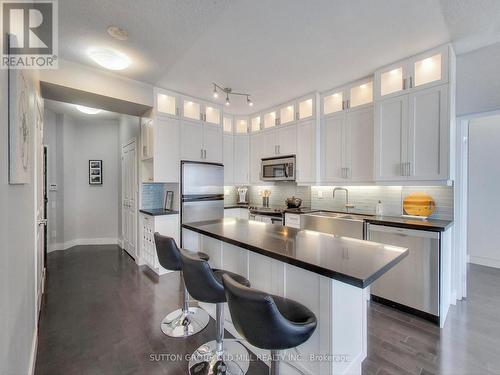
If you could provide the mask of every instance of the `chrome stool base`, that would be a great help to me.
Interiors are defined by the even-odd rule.
[[[186,313],[183,309],[179,309],[169,314],[162,320],[161,329],[164,334],[168,336],[177,338],[188,337],[202,331],[208,324],[210,319],[208,313],[203,309],[196,307],[189,307]]]
[[[224,341],[222,351],[219,344],[214,340],[202,345],[193,353],[189,362],[189,375],[201,374],[212,375],[243,375],[248,371],[250,358],[248,351],[242,344],[236,341]]]

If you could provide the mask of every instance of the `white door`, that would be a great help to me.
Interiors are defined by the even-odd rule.
[[[36,185],[36,218],[37,222],[36,229],[36,251],[35,255],[36,293],[36,298],[37,314],[41,307],[42,295],[44,291],[45,269],[45,236],[47,223],[45,209],[45,169],[43,137],[43,110],[42,105],[36,97],[35,101],[36,123],[36,174],[37,178]]]
[[[297,150],[297,129],[296,125],[288,125],[280,128],[276,130],[276,134],[278,149],[278,155],[295,155]]]
[[[234,135],[233,141],[234,145],[234,184],[245,185],[249,183],[249,135]],[[259,171],[260,169],[260,162],[259,164]]]
[[[347,175],[350,180],[362,182],[369,182],[373,180],[373,107],[362,109],[348,112],[346,118],[346,143],[347,145],[345,157],[346,156]]]
[[[136,152],[136,143],[135,140],[122,147],[122,233],[123,247],[135,260],[137,256],[137,240],[136,236],[137,230],[137,175]]]
[[[423,90],[413,92],[409,96],[408,152],[408,158],[410,174],[408,179],[415,180],[444,180],[448,178],[448,151],[449,127],[448,104],[448,85],[442,85]]]
[[[322,143],[324,165],[323,176],[324,181],[329,182],[341,181],[344,177],[344,153],[345,139],[344,135],[345,121],[346,120],[345,113],[338,113],[324,119]]]
[[[224,134],[223,139],[223,153],[224,175],[224,185],[234,185],[234,159],[233,136],[229,134]]]
[[[316,125],[314,120],[307,120],[309,121],[302,122],[297,125],[297,163],[296,174],[297,182],[316,182]]]
[[[375,104],[375,148],[374,152],[375,166],[375,180],[382,181],[395,181],[407,179],[403,175],[403,164],[406,160],[407,143],[408,103],[408,94],[380,101]]]
[[[184,160],[200,161],[203,160],[203,126],[201,122],[181,121],[181,159]]]
[[[205,124],[203,126],[203,146],[204,152],[203,157],[204,161],[222,163],[223,159],[223,143],[222,130],[221,126]]]

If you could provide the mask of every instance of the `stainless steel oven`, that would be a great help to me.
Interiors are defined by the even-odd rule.
[[[263,158],[261,162],[261,181],[295,181],[296,177],[296,159],[295,155],[290,155],[288,156],[283,156],[267,158]]]

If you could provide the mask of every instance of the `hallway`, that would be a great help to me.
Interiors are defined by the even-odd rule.
[[[161,281],[145,267],[138,268],[130,257],[116,246],[78,246],[70,250],[53,252],[49,255],[46,293],[41,312],[36,375],[79,374],[186,374],[186,361],[150,360],[150,354],[190,354],[201,344],[215,337],[215,326],[212,320],[205,331],[186,340],[174,339],[164,336],[159,327],[162,318],[181,304],[177,272],[163,277]],[[498,374],[500,370],[500,357],[498,353],[500,342],[500,270],[480,266],[470,265],[469,300],[452,307],[446,326],[442,332],[432,324],[374,303],[369,306],[369,330],[368,357],[364,363],[364,374]],[[265,374],[267,369],[262,363],[253,362],[248,374]]]

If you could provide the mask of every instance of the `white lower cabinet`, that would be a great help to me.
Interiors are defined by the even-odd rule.
[[[224,210],[224,218],[231,217],[243,219],[247,219],[248,221],[249,213],[249,212],[247,208],[228,208]]]
[[[449,179],[450,122],[449,105],[449,84],[416,91],[407,94],[377,102],[375,108],[375,181],[441,181]]]
[[[324,118],[322,126],[322,181],[334,183],[337,182],[372,182],[373,176],[373,106],[363,107],[364,108],[350,110],[346,112],[341,112]]]
[[[170,272],[162,267],[161,266],[158,261],[154,238],[154,233],[158,232],[163,235],[169,236],[175,239],[176,243],[180,246],[179,235],[179,214],[158,216],[153,216],[141,213],[140,218],[141,222],[140,229],[141,230],[140,237],[141,240],[140,257],[154,272],[160,275]]]

